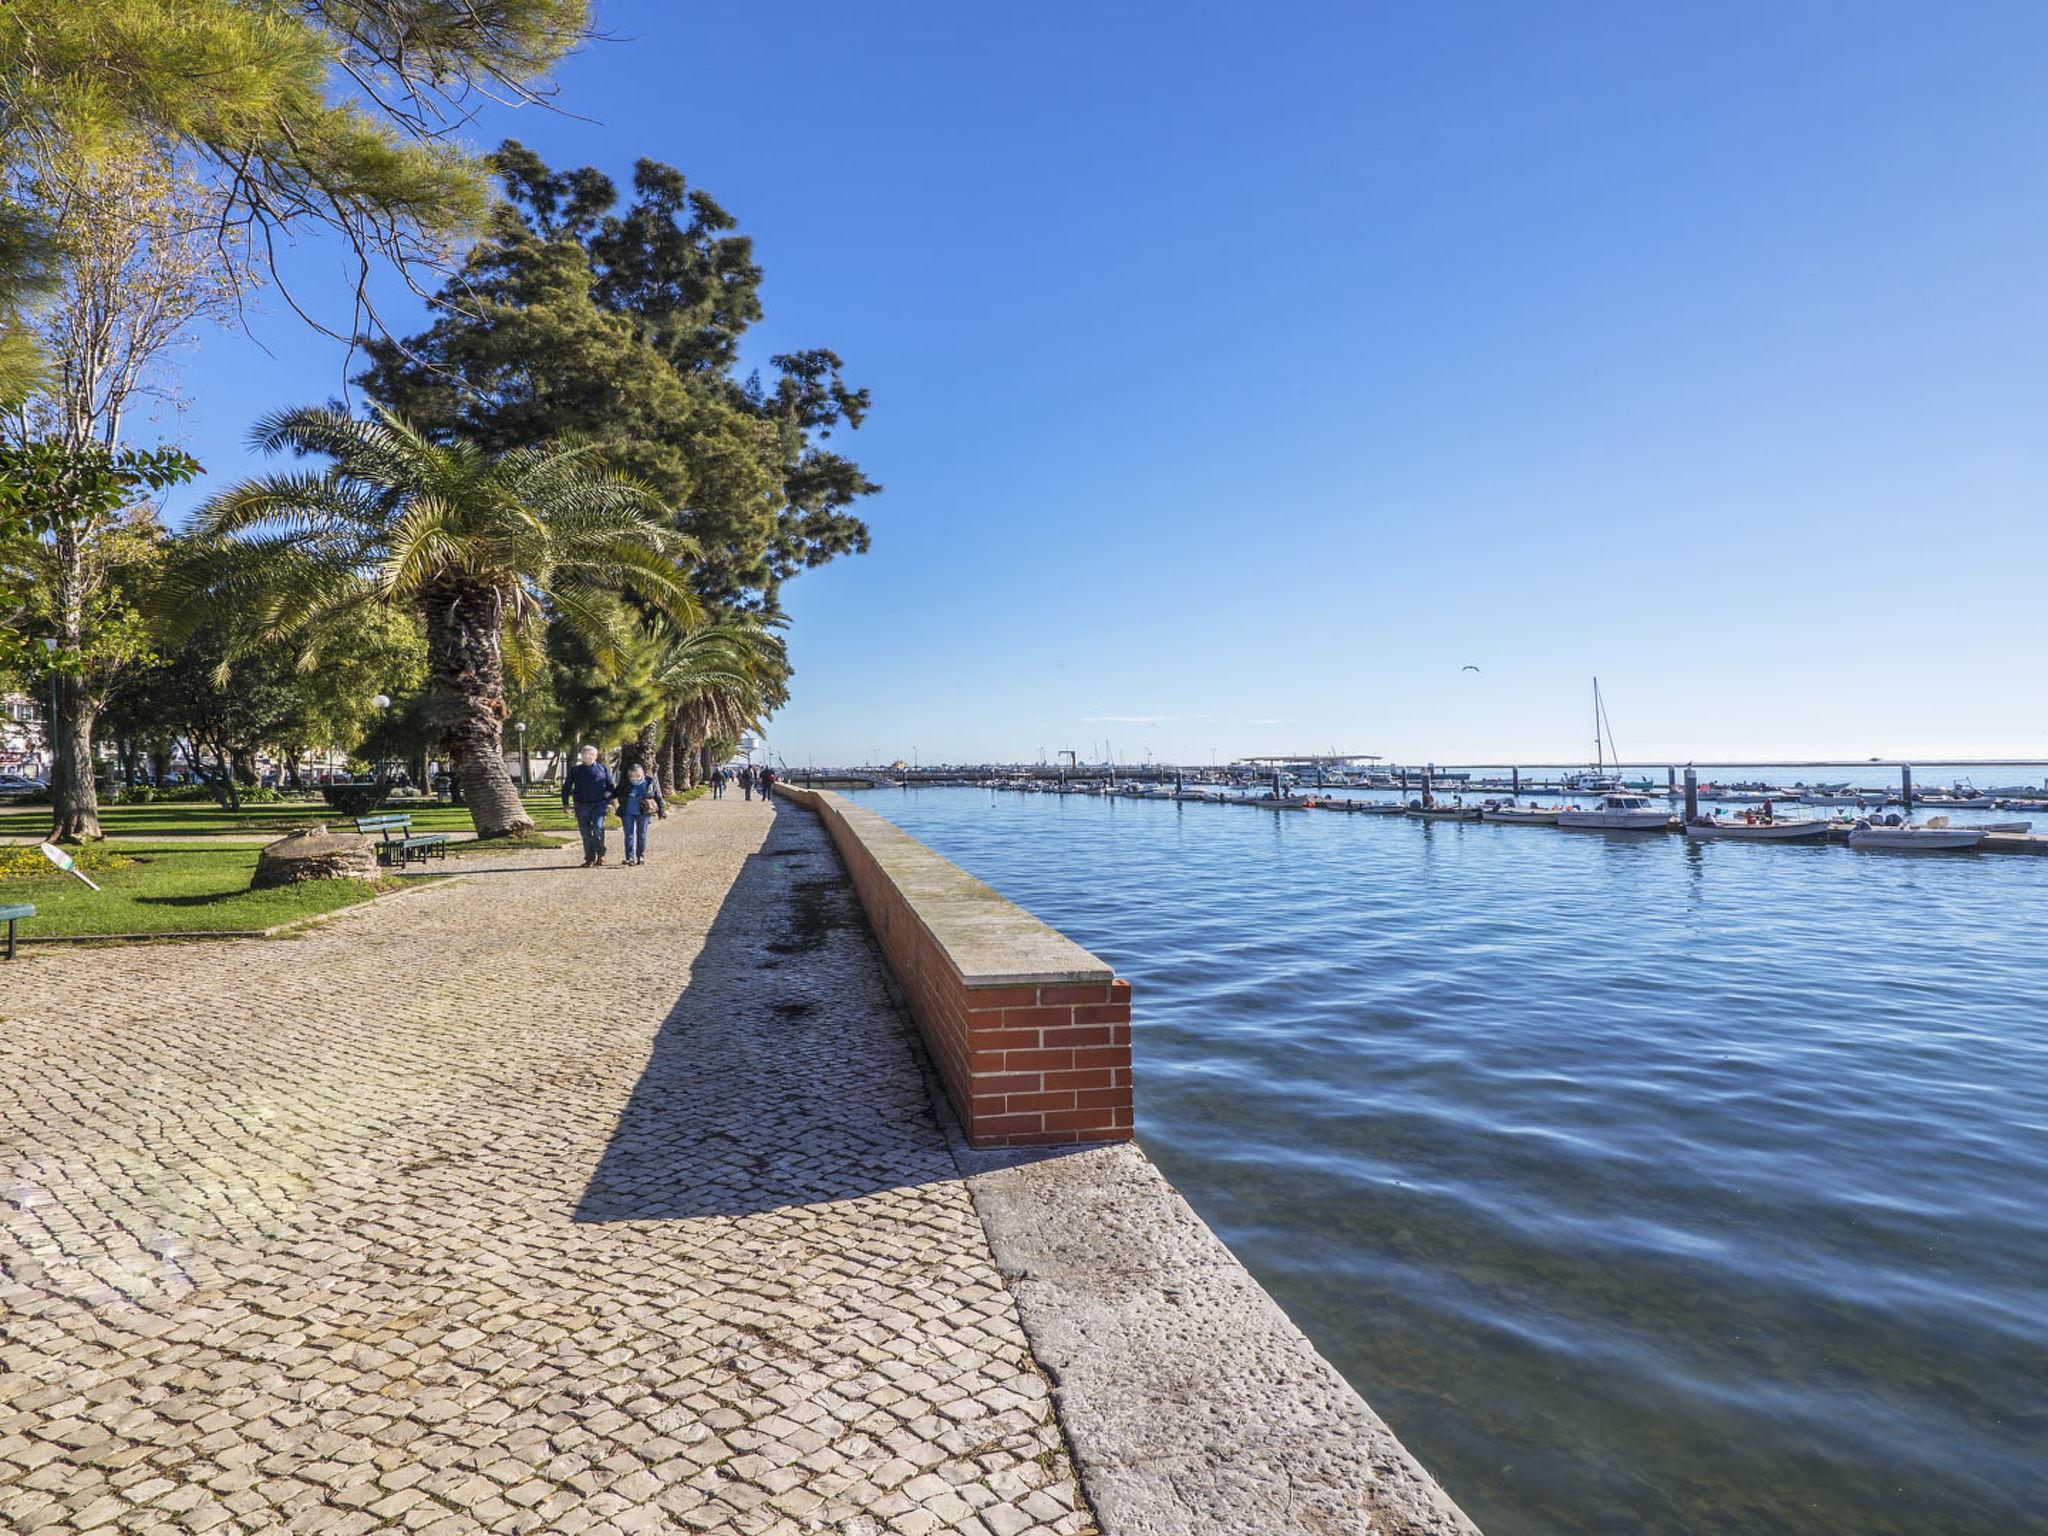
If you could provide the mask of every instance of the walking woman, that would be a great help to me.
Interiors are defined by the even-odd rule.
[[[648,822],[656,813],[665,818],[665,802],[657,782],[642,765],[636,763],[628,771],[626,780],[619,786],[618,797],[624,833],[624,863],[630,865],[644,865]]]

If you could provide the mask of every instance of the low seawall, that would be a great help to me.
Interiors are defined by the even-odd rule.
[[[1105,1536],[1480,1536],[1474,1525],[1135,1145],[1074,1146],[1132,1137],[1129,992],[1105,964],[870,811],[830,793],[777,785],[790,800],[817,812],[840,855],[957,1112],[953,1152],[1037,1360],[1053,1383],[1054,1402],[1085,1493]],[[1075,1110],[1010,1108],[1039,1094],[1092,1091],[1049,1086],[1074,1071],[1111,1073],[1105,1116],[1067,1128],[1011,1126],[1011,1115],[1065,1116]],[[1106,1031],[1111,1045],[1069,1044],[1062,1031]],[[1072,1067],[1015,1052],[1074,1052]],[[1040,1087],[1006,1080],[1037,1073]]]
[[[1130,989],[1108,965],[868,809],[830,792],[777,783],[778,793],[819,815],[848,872],[883,954],[927,1045],[969,1142],[976,1148],[1059,1145],[1126,1140],[1133,1136]]]

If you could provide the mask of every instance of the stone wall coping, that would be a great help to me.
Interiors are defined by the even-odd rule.
[[[1342,1375],[1327,1361],[1135,1144],[1044,1153],[975,1151],[948,1119],[955,1155],[1036,1357],[1054,1383],[1054,1401],[1081,1479],[1105,1536],[1242,1536],[1246,1533],[1354,1533],[1363,1536],[1480,1536],[1479,1530]]]
[[[825,801],[902,895],[915,916],[970,989],[1022,985],[1107,984],[1115,978],[1111,966],[906,833],[882,815],[831,792],[778,782],[775,788],[800,804]]]

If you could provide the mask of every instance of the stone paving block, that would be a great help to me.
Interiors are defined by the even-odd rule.
[[[514,1532],[988,1532],[1091,1531],[1041,1375],[927,1096],[915,1035],[894,1007],[841,866],[806,812],[721,800],[658,824],[647,866],[584,871],[558,854],[522,852],[465,859],[451,887],[349,912],[290,941],[35,953],[8,968],[0,1015],[0,1517],[19,1530]]]

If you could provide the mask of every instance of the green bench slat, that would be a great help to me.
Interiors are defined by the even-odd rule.
[[[440,848],[451,840],[447,834],[415,834],[410,831],[411,819],[409,815],[389,814],[373,817],[354,818],[356,829],[361,834],[382,832],[381,849],[398,849],[401,862],[408,853]]]

